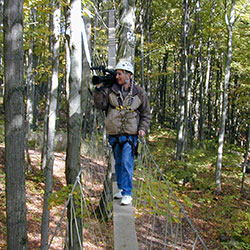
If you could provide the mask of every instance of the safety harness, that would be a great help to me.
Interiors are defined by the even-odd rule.
[[[132,106],[127,106],[125,107],[121,105],[117,107],[112,107],[119,111],[126,110],[130,112],[134,112],[135,110],[130,107]]]
[[[129,98],[128,104],[130,105],[125,106],[121,105],[123,104],[122,97],[120,96],[119,95],[118,100],[119,106],[113,107],[115,106],[110,105],[110,107],[115,109],[121,112],[121,111],[130,112],[135,112],[135,110],[131,108],[132,102],[133,102],[133,98],[132,93],[133,93],[134,83],[133,79],[131,79],[132,82],[131,86],[129,94],[128,92]],[[122,151],[125,144],[128,143],[131,145],[133,155],[137,156],[137,154],[138,142],[136,147],[135,148],[134,142],[132,142],[127,134],[121,134],[126,136],[126,140],[124,142],[120,142],[118,138],[122,135],[115,135],[116,140],[112,146],[113,151],[118,144],[119,146],[121,151]],[[122,130],[124,130],[126,119],[126,115],[123,115],[124,118],[122,120]],[[121,93],[120,94],[121,96]]]
[[[126,140],[122,142],[119,141],[119,137],[122,135],[114,135],[111,137],[115,137],[116,140],[115,141],[113,145],[112,146],[113,152],[114,150],[117,145],[119,146],[121,151],[122,151],[125,144],[128,143],[131,145],[132,149],[133,156],[134,154],[136,157],[137,153],[137,146],[134,145],[134,142],[131,141],[128,135],[123,135],[126,136]],[[137,144],[138,146],[138,143]]]

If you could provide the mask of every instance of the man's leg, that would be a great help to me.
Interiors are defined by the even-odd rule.
[[[121,167],[122,171],[121,176],[122,174],[121,185],[123,191],[122,194],[131,196],[132,192],[133,185],[133,181],[134,161],[134,147],[136,146],[137,142],[137,137],[135,136],[129,136],[129,138],[130,142],[126,142],[123,146],[122,155]],[[126,139],[122,138],[124,139],[122,140],[127,140],[127,136]],[[132,144],[133,142],[134,146]]]
[[[114,156],[115,162],[115,172],[117,181],[117,185],[119,189],[122,189],[121,185],[122,179],[122,168],[121,164],[122,160],[122,152],[120,146],[117,142],[117,138],[113,136],[109,136],[109,142],[113,149]]]

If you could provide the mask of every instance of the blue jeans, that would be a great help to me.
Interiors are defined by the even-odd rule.
[[[134,160],[134,149],[136,148],[137,144],[137,139],[138,139],[137,135],[123,135],[121,136],[110,136],[108,137],[110,145],[112,146],[115,160],[115,169],[118,188],[123,190],[121,195],[131,195],[132,190],[133,186],[133,182]],[[127,141],[129,140],[130,142]]]

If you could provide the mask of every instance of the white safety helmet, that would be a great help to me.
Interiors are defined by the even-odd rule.
[[[133,74],[134,74],[134,69],[132,65],[129,61],[121,60],[123,61],[121,61],[116,65],[115,70],[124,70],[129,72]]]

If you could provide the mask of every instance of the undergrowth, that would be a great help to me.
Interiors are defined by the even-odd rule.
[[[166,179],[178,198],[184,202],[184,206],[190,218],[206,243],[209,249],[217,250],[238,249],[245,250],[250,249],[250,201],[249,197],[243,197],[240,191],[242,172],[241,166],[243,161],[243,155],[244,149],[233,145],[229,145],[225,144],[223,156],[222,181],[223,194],[215,194],[215,173],[217,153],[217,142],[212,140],[204,142],[204,149],[196,147],[186,152],[182,161],[176,161],[174,156],[175,152],[175,133],[171,130],[164,129],[164,131],[153,132],[149,138],[150,149],[153,154],[155,159]],[[42,175],[34,175],[31,182],[26,184],[28,189],[37,189],[35,193],[43,194],[41,187],[38,188],[38,184],[44,182]],[[0,207],[0,234],[6,234],[5,220],[4,201]],[[0,179],[1,201],[4,197],[4,172],[3,165],[0,169]],[[245,188],[250,191],[250,177],[248,174],[245,181]],[[51,196],[51,201],[55,200],[59,202],[58,197]],[[2,134],[0,139],[3,140]],[[188,201],[188,204],[184,201]]]
[[[174,156],[175,142],[176,135],[173,131],[164,129],[164,131],[156,131],[149,139],[150,148],[167,181],[177,193],[178,198],[183,199],[187,199],[191,202],[191,206],[185,206],[190,218],[192,218],[194,222],[199,221],[195,224],[210,249],[250,249],[250,201],[249,197],[243,197],[240,191],[242,174],[242,170],[241,165],[243,161],[243,155],[244,149],[233,145],[225,145],[223,156],[222,179],[222,194],[215,193],[215,175],[217,152],[217,141],[206,141],[203,148],[194,147],[193,149],[186,152],[182,161],[176,161]],[[250,189],[250,176],[248,175],[245,181],[246,189]],[[202,231],[205,227],[207,231]]]

